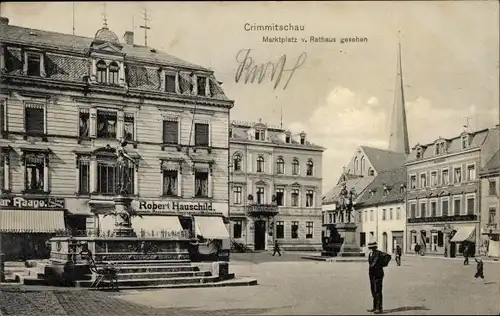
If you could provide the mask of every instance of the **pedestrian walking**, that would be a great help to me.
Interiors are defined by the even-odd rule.
[[[377,314],[381,314],[383,311],[383,297],[382,293],[384,273],[383,268],[386,267],[391,259],[391,256],[388,254],[378,250],[377,244],[376,242],[372,242],[368,244],[368,248],[370,251],[368,258],[369,268],[369,274],[370,284],[373,301],[373,308],[367,311]]]
[[[476,273],[474,277],[477,279],[477,278],[481,278],[484,282],[484,264],[481,257],[476,257],[475,260],[477,264],[477,268]]]
[[[281,256],[280,249],[279,245],[277,240],[275,240],[274,245],[274,249],[272,257],[273,255],[274,257],[277,252],[279,256]]]
[[[464,260],[464,265],[469,265],[469,247],[467,244],[464,248],[463,254]]]
[[[402,249],[401,248],[399,245],[396,246],[395,257],[397,265],[398,266],[402,265],[401,264]]]

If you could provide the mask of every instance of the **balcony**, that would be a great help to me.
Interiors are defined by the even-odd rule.
[[[274,203],[270,204],[264,204],[252,203],[254,204],[249,204],[247,207],[247,214],[251,216],[274,216],[278,214],[279,210],[277,204]]]

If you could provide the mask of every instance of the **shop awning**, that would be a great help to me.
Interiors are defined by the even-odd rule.
[[[0,210],[0,232],[19,233],[53,233],[59,230],[65,230],[64,214],[63,210],[6,210]]]
[[[466,241],[475,242],[475,227],[473,226],[465,226],[459,228],[454,236],[450,241],[453,242],[461,242]]]
[[[194,216],[194,220],[196,229],[196,235],[200,235],[204,238],[209,239],[229,239],[229,234],[227,230],[225,225],[224,225],[222,217],[208,216]]]
[[[183,229],[178,216],[161,216],[143,215],[142,218],[138,217],[132,217],[132,226],[136,233],[140,234],[141,230],[143,230],[147,233],[155,232],[155,234],[160,233],[162,230],[168,232],[178,231],[182,231]]]

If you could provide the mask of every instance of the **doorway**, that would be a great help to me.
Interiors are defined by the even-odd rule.
[[[265,250],[265,245],[266,239],[265,241],[266,227],[266,222],[262,220],[257,220],[259,221],[255,221],[254,226],[255,227],[254,232],[254,249],[257,250]]]

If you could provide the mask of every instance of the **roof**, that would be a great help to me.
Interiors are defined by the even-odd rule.
[[[497,151],[493,156],[486,164],[482,169],[480,173],[481,174],[485,174],[496,173],[500,172],[500,150],[497,150]]]
[[[359,177],[354,179],[350,179],[344,182],[340,183],[331,189],[323,196],[322,200],[322,204],[330,204],[337,201],[344,184],[346,185],[346,188],[349,192],[352,188],[355,194],[359,197],[368,185],[374,180],[375,176],[368,176],[364,177]]]
[[[296,137],[304,133],[302,133],[291,135],[290,143],[285,142],[285,135],[288,133],[292,134],[288,130],[272,126],[267,125],[261,122],[257,123],[248,123],[244,124],[241,122],[231,122],[231,128],[232,134],[231,141],[249,141],[264,142],[262,141],[256,141],[252,135],[248,136],[248,131],[254,127],[255,125],[259,125],[263,127],[267,126],[266,131],[267,136],[266,143],[268,143],[280,146],[284,146],[291,145],[295,147],[301,147],[320,150],[325,150],[325,148],[319,145],[313,143],[306,139],[305,144],[301,144],[300,142],[296,140]]]
[[[401,190],[401,186],[406,187],[406,167],[399,167],[394,169],[379,173],[375,178],[365,189],[360,197],[356,201],[357,205],[367,206],[371,205],[392,203],[404,201],[406,192]],[[385,188],[387,188],[387,191],[384,196]]]
[[[396,152],[389,150],[376,148],[365,146],[359,146],[364,152],[375,170],[378,173],[393,169],[393,168],[403,166],[408,156],[407,154],[403,153]]]
[[[420,159],[427,159],[441,156],[444,154],[436,154],[436,147],[439,143],[444,142],[446,143],[446,154],[457,153],[462,151],[462,136],[468,133],[462,133],[455,137],[449,139],[445,139],[440,137],[432,143],[424,145],[418,144],[412,149],[412,151],[408,157],[407,162],[411,162],[417,160],[417,152],[420,147],[422,155]],[[488,134],[488,129],[484,129],[476,132],[469,133],[470,138],[469,145],[466,149],[476,148],[480,147],[484,142]]]
[[[68,51],[80,54],[85,54],[90,48],[94,38],[80,36],[49,31],[28,28],[11,25],[6,25],[0,24],[0,41],[31,45]],[[195,70],[212,71],[201,66],[188,62],[159,50],[154,50],[150,47],[120,43],[123,47],[122,51],[128,57],[136,58],[142,61],[166,65],[189,68]],[[102,29],[99,29],[98,34],[102,34]]]

